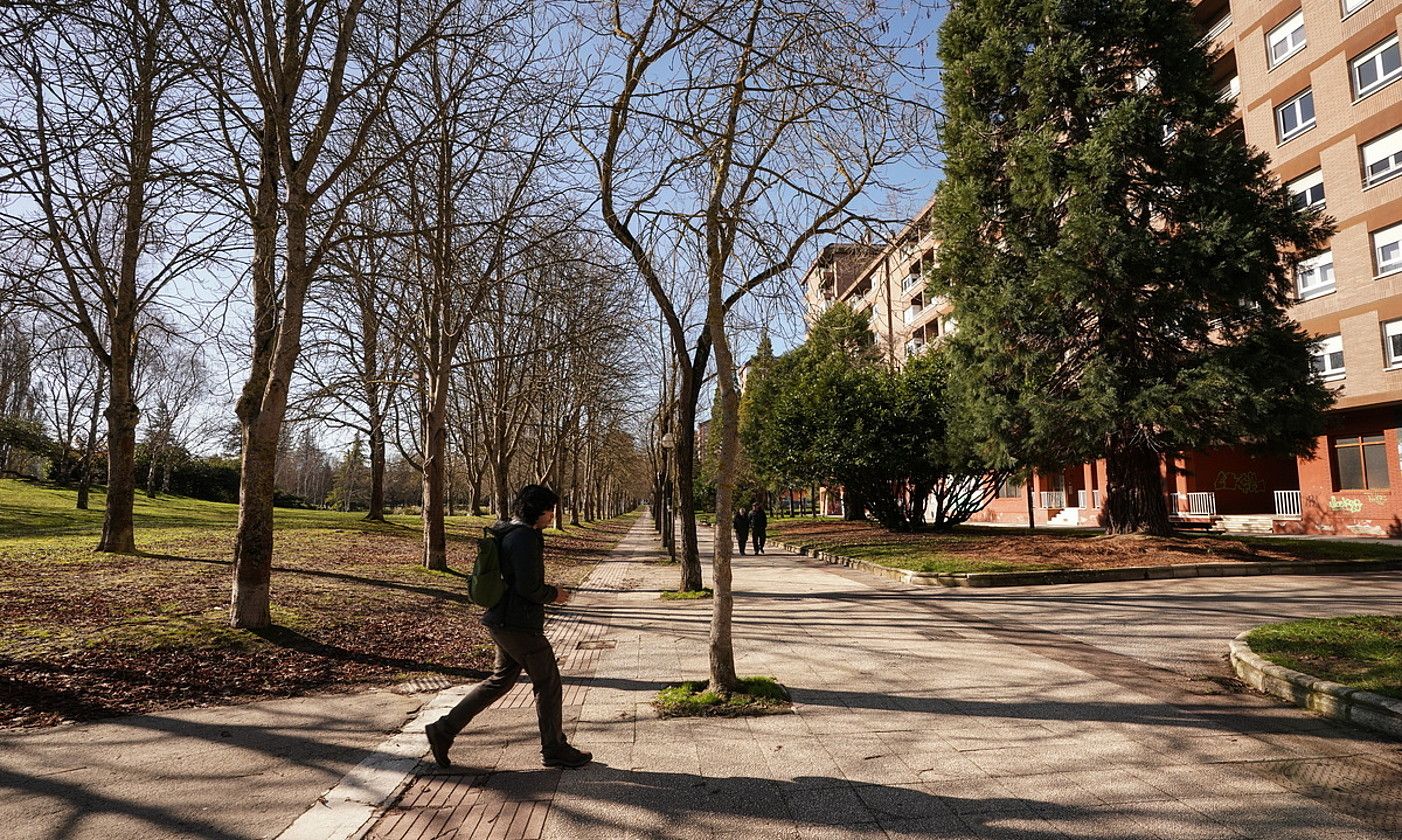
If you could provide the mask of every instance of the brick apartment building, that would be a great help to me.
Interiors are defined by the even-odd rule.
[[[1270,155],[1274,172],[1304,206],[1321,206],[1338,228],[1327,250],[1298,264],[1294,318],[1319,338],[1314,365],[1338,396],[1313,459],[1254,458],[1234,449],[1183,453],[1164,462],[1165,494],[1171,511],[1184,520],[1216,521],[1232,530],[1402,535],[1402,53],[1399,49],[1402,2],[1392,0],[1199,0],[1194,13],[1207,41],[1218,46],[1212,73],[1224,99],[1235,100],[1238,119],[1227,129]],[[922,276],[938,254],[928,220],[931,203],[889,243],[880,247],[840,242],[823,250],[803,279],[810,315],[840,300],[869,315],[883,353],[896,366],[957,326],[947,301],[929,298]],[[986,521],[1027,522],[1029,491],[1036,520],[1058,524],[1094,523],[1099,517],[1104,464],[1086,464],[1056,473],[1033,475],[1030,487],[1007,486],[978,518]]]

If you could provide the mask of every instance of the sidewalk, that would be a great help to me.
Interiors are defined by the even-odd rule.
[[[1132,663],[1095,648],[1069,650],[982,624],[977,616],[945,608],[930,594],[790,555],[738,558],[735,642],[740,673],[775,675],[794,692],[794,715],[728,720],[656,719],[648,703],[663,684],[705,676],[710,602],[661,602],[659,591],[676,586],[678,569],[646,562],[657,553],[644,521],[590,580],[591,593],[568,608],[558,649],[567,675],[567,717],[576,743],[595,752],[595,764],[572,772],[542,770],[526,685],[460,735],[453,757],[463,765],[445,773],[428,766],[368,835],[377,838],[917,838],[1269,838],[1273,840],[1398,837],[1402,827],[1402,767],[1397,746],[1260,699],[1199,686],[1157,686]]]
[[[10,840],[149,840],[174,836],[218,840],[273,837],[306,809],[308,804],[352,769],[427,698],[378,690],[366,693],[307,697],[212,708],[189,709],[39,730],[0,733],[0,836]]]

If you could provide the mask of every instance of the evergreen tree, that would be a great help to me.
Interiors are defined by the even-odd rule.
[[[1163,457],[1185,450],[1242,443],[1260,452],[1309,453],[1331,397],[1311,369],[1310,338],[1286,316],[1295,261],[1322,247],[1331,230],[1318,215],[1296,210],[1287,192],[1268,174],[1267,157],[1228,132],[1233,106],[1218,101],[1186,0],[955,0],[940,32],[946,113],[941,130],[947,161],[935,211],[941,258],[931,285],[955,302],[960,328],[951,345],[958,361],[954,388],[969,405],[973,422],[999,463],[1055,466],[1104,457],[1107,463],[1106,517],[1109,532],[1169,532],[1160,471]]]

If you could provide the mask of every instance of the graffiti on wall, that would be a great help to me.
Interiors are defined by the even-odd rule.
[[[1233,491],[1243,493],[1259,493],[1265,491],[1265,486],[1255,471],[1237,472],[1219,471],[1214,484],[1214,491]]]
[[[1355,498],[1343,498],[1331,495],[1328,506],[1331,511],[1344,511],[1355,514],[1361,512],[1363,507],[1363,500]]]

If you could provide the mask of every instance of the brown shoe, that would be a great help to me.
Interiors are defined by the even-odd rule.
[[[439,767],[446,768],[452,767],[448,753],[453,740],[440,730],[436,722],[428,724],[425,728],[425,733],[435,762]]]

